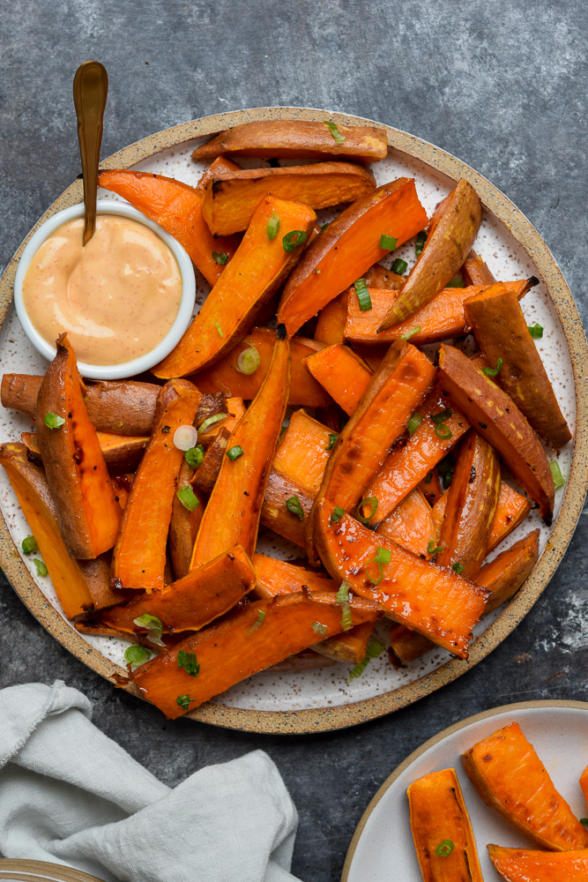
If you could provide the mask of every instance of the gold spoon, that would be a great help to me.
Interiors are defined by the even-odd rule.
[[[77,118],[78,137],[82,167],[85,211],[85,221],[83,237],[83,245],[87,244],[95,232],[96,220],[96,205],[98,170],[103,127],[103,117],[106,103],[108,87],[108,78],[106,70],[100,62],[90,60],[83,63],[77,69],[73,84],[73,95]]]

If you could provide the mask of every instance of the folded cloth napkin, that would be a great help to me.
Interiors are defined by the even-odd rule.
[[[58,681],[52,686],[32,683],[0,690],[0,851],[6,858],[25,858],[67,864],[111,882],[298,882],[289,872],[297,823],[297,811],[272,760],[260,749],[225,764],[212,765],[193,774],[174,789],[165,786],[90,722],[91,704],[80,692]]]

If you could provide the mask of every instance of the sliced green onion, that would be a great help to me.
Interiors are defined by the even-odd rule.
[[[338,144],[344,144],[345,138],[340,132],[335,122],[328,120],[326,124],[334,140]]]
[[[214,322],[214,325],[217,331],[218,335],[222,338],[224,338],[224,334],[220,325],[218,322]]]
[[[175,447],[183,452],[185,452],[195,447],[198,437],[198,433],[194,426],[186,424],[178,427],[175,431],[173,438],[173,442]]]
[[[378,503],[378,499],[375,497],[368,497],[360,500],[357,506],[357,518],[362,524],[367,525],[372,519],[377,511]],[[369,515],[363,515],[362,512],[364,506],[369,506],[370,511]]]
[[[366,654],[363,660],[356,665],[351,671],[349,675],[350,679],[360,677],[371,660],[380,656],[385,651],[385,646],[374,638],[371,638],[366,648]]]
[[[465,283],[461,273],[456,273],[458,274],[454,275],[447,285],[448,288],[465,288]]]
[[[219,413],[211,416],[205,419],[198,428],[198,431],[202,434],[206,433],[208,429],[216,423],[226,419],[230,415],[227,413]]]
[[[447,408],[442,411],[430,415],[431,421],[436,425],[442,424],[453,415],[453,411],[449,408]]]
[[[435,540],[431,539],[428,544],[427,549],[427,554],[433,555],[441,552],[443,549],[442,547],[437,545]]]
[[[282,240],[283,249],[288,253],[294,252],[295,248],[303,244],[307,240],[307,235],[305,231],[297,230],[293,230],[285,235]]]
[[[216,263],[220,265],[226,265],[229,259],[229,255],[224,252],[220,252],[212,251],[212,256]]]
[[[133,620],[134,625],[143,630],[147,631],[147,639],[151,642],[159,646],[166,646],[162,640],[163,626],[160,618],[149,613],[145,613]]]
[[[559,464],[556,460],[550,461],[550,468],[554,484],[556,490],[561,488],[565,485],[566,481],[561,471]]]
[[[454,472],[454,466],[448,459],[444,459],[437,465],[437,469],[443,490],[446,490],[451,484]]]
[[[391,267],[391,271],[395,274],[402,275],[406,272],[408,265],[406,261],[400,258],[396,258],[393,262]]]
[[[236,460],[244,454],[244,451],[242,447],[238,445],[236,445],[227,450],[226,455],[232,462]]]
[[[35,558],[31,560],[35,566],[38,577],[46,577],[48,574],[48,569],[45,563],[41,559]]]
[[[195,653],[179,650],[177,656],[177,662],[178,668],[185,670],[190,676],[196,677],[199,673],[200,667]]]
[[[192,511],[199,505],[199,501],[192,488],[188,485],[184,485],[178,489],[176,494],[178,499],[181,503],[188,511]]]
[[[350,586],[348,582],[343,581],[340,586],[335,596],[336,603],[341,606],[342,616],[342,627],[344,631],[348,631],[353,627],[351,609],[349,599],[349,592]]]
[[[384,234],[380,236],[379,245],[379,249],[390,251],[394,250],[397,246],[398,241],[395,237],[388,235]]]
[[[440,439],[444,440],[448,439],[452,437],[452,433],[449,427],[444,423],[437,423],[435,426],[435,433]]]
[[[315,633],[321,637],[325,637],[328,632],[328,627],[324,624],[316,621],[312,623],[312,628]]]
[[[407,341],[417,334],[421,331],[421,326],[416,326],[405,333],[405,334],[401,335],[401,340]]]
[[[581,824],[587,827],[588,827],[588,817],[584,818],[579,819]]]
[[[503,360],[500,356],[497,361],[496,367],[493,368],[489,367],[485,367],[482,369],[484,374],[490,377],[495,377],[500,371],[503,365]]]
[[[325,223],[320,226],[320,232],[322,232],[328,228],[332,222],[333,221],[330,221]]]
[[[257,609],[257,616],[255,620],[249,629],[249,633],[257,630],[264,623],[266,616],[266,611],[262,609]]]
[[[452,569],[455,573],[459,575],[463,572],[464,568],[463,564],[460,561],[456,562],[452,565]]]
[[[540,324],[536,323],[532,326],[528,326],[529,333],[532,338],[539,339],[543,337],[543,333],[544,329]]]
[[[261,358],[257,349],[253,343],[247,342],[247,348],[239,354],[236,364],[236,370],[245,375],[251,375],[257,371],[261,363]]]
[[[176,698],[176,703],[185,711],[189,710],[189,706],[193,699],[191,699],[189,695],[181,695]]]
[[[372,561],[378,566],[378,576],[377,580],[367,575],[368,580],[377,586],[383,581],[383,566],[389,563],[391,558],[391,552],[387,549],[383,547],[378,547],[375,558]]]
[[[274,240],[278,233],[280,224],[280,220],[278,215],[275,211],[270,218],[267,225],[266,229],[267,235],[270,240]]]
[[[50,429],[58,429],[62,427],[65,422],[65,418],[58,415],[53,412],[47,412],[44,416],[44,425]]]
[[[328,438],[329,436],[329,443],[327,447],[326,446],[326,450],[330,450],[333,448],[336,441],[338,437],[338,433],[329,433]]]
[[[423,230],[419,232],[416,238],[415,247],[415,256],[418,258],[421,254],[423,250],[425,243],[427,239],[427,232]]]
[[[423,421],[423,417],[419,412],[413,413],[408,422],[408,427],[409,435],[413,435],[417,430]]]
[[[372,303],[365,278],[359,278],[354,284],[355,291],[357,296],[360,311],[367,311],[372,309]]]
[[[437,856],[445,858],[449,856],[453,851],[455,846],[452,840],[446,839],[439,843],[437,847],[435,852]]]
[[[197,468],[202,464],[204,457],[204,448],[202,444],[199,444],[184,452],[184,458],[187,464],[193,468]]]
[[[125,659],[131,666],[133,670],[143,664],[150,659],[152,655],[151,651],[142,645],[132,644],[125,651],[124,655]]]
[[[339,522],[345,514],[345,510],[338,506],[335,506],[330,516],[329,521],[329,526]]]
[[[27,555],[38,552],[38,545],[34,536],[30,535],[22,540],[21,547],[23,553]]]
[[[286,500],[286,507],[288,511],[297,516],[300,520],[304,520],[304,512],[302,507],[298,496],[294,495]]]

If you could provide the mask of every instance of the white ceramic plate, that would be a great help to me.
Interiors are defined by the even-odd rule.
[[[502,706],[469,718],[441,732],[408,757],[385,782],[371,801],[356,830],[347,855],[341,882],[422,882],[411,835],[406,790],[412,782],[428,773],[450,767],[456,770],[472,823],[485,882],[500,882],[500,878],[487,855],[486,844],[491,843],[509,847],[539,848],[534,842],[509,824],[485,804],[472,785],[461,764],[460,755],[475,743],[511,722],[517,721],[539,755],[559,792],[564,797],[578,817],[585,817],[587,812],[579,782],[580,774],[588,763],[588,703],[539,701]]]

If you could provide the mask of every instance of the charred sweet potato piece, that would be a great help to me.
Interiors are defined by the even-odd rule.
[[[314,211],[303,203],[287,201],[269,195],[260,200],[238,250],[209,294],[201,309],[176,347],[153,371],[156,376],[165,378],[184,375],[199,370],[222,356],[245,336],[252,326],[259,311],[279,288],[301,255],[302,249],[302,235],[307,236],[316,219]],[[274,214],[278,216],[280,223],[279,235],[272,239],[268,238],[267,227]],[[288,249],[284,248],[284,238]]]
[[[539,757],[527,739],[518,723],[514,722],[478,742],[462,755],[463,765],[474,786],[485,802],[500,813],[512,824],[531,837],[542,846],[557,851],[565,851],[588,848],[588,832],[577,819],[564,799],[556,790],[550,777]]]
[[[317,238],[306,251],[296,269],[289,277],[284,289],[278,311],[278,321],[285,323],[289,336],[293,336],[306,321],[314,316],[335,297],[345,290],[373,264],[384,255],[387,249],[381,247],[382,234],[396,241],[396,248],[417,233],[426,221],[426,215],[418,199],[414,179],[401,178],[377,188],[374,192],[356,201],[341,213]]]
[[[303,487],[309,495],[314,496],[319,490],[334,438],[327,428],[311,417],[303,410],[297,410],[291,416],[290,421],[281,438],[273,462],[273,467]]]
[[[472,285],[491,285],[495,283],[496,279],[485,262],[482,257],[472,250],[466,258],[462,267],[461,272],[465,282],[466,287]]]
[[[214,624],[178,643],[174,648],[141,666],[132,676],[141,694],[172,719],[194,708],[238,682],[313,645],[317,639],[316,624],[324,625],[333,636],[343,630],[342,612],[332,593],[308,597],[302,593],[282,596],[269,601],[253,601],[231,613],[218,624]],[[354,597],[349,604],[352,625],[360,624],[374,615],[373,604]],[[178,665],[178,652],[193,653],[199,666],[198,676],[194,677]]]
[[[572,436],[560,409],[548,376],[538,352],[517,299],[513,292],[499,283],[465,302],[464,308],[468,323],[472,327],[477,343],[489,363],[494,366],[500,363],[500,368],[496,376],[496,382],[513,400],[539,435],[557,449],[568,443]]]
[[[447,285],[460,268],[471,248],[481,222],[482,210],[480,201],[474,189],[465,179],[461,179],[453,190],[437,209],[430,225],[428,235],[421,254],[409,275],[400,293],[381,323],[380,330],[384,330],[407,319],[429,302]]]
[[[188,508],[181,502],[178,492],[184,487],[192,487],[195,470],[185,460],[181,466],[177,483],[177,490],[174,496],[168,538],[168,552],[174,576],[176,580],[183,578],[190,571],[190,564],[194,543],[202,517],[203,509],[203,500],[196,495],[197,503],[193,509]]]
[[[404,548],[420,556],[428,556],[431,542],[436,545],[436,534],[431,507],[420,489],[415,487],[400,503],[378,526],[377,533],[393,540]]]
[[[508,882],[565,882],[584,882],[588,877],[588,849],[582,849],[558,853],[502,847],[490,844],[488,848],[489,854],[496,870]]]
[[[57,354],[49,366],[41,385],[37,401],[37,424],[38,442],[48,484],[55,501],[63,537],[73,556],[83,559],[95,558],[111,548],[116,540],[121,514],[94,427],[90,420],[84,402],[81,378],[77,370],[75,354],[65,334],[57,339]]]
[[[219,155],[248,156],[267,158],[321,159],[329,156],[371,162],[384,158],[387,153],[387,136],[385,130],[372,126],[349,126],[337,123],[337,132],[329,126],[330,121],[276,120],[266,120],[242,124],[221,132],[194,150],[191,156],[195,161],[212,158]]]
[[[410,824],[417,858],[423,879],[427,882],[483,882],[473,831],[457,775],[453,769],[445,769],[426,775],[412,783],[407,789],[410,813]]]
[[[172,380],[161,388],[152,436],[135,477],[129,499],[124,511],[122,523],[113,556],[113,577],[123,588],[154,590],[163,588],[167,538],[179,473],[184,459],[183,452],[175,447],[173,440],[176,429],[182,425],[191,425],[194,421],[201,395],[194,385],[184,380]]]
[[[120,474],[134,469],[140,460],[149,440],[149,436],[135,437],[97,432],[98,442],[106,463],[111,474]],[[38,439],[35,433],[24,433],[20,436],[28,451],[29,455],[33,461],[40,461],[41,457]]]
[[[348,347],[340,344],[335,345],[324,348],[306,358],[305,363],[308,370],[314,378],[326,391],[333,400],[349,415],[354,412],[371,379],[372,371],[361,358]]]
[[[324,162],[313,164],[270,168],[242,169],[212,175],[206,185],[202,207],[202,214],[213,235],[226,235],[245,230],[258,203],[268,193],[280,198],[305,203],[315,210],[354,201],[375,190],[375,181],[372,173],[359,165],[341,162]]]
[[[524,416],[510,397],[481,371],[460,351],[443,343],[439,352],[439,366],[440,384],[478,432],[497,450],[515,477],[538,505],[545,522],[549,524],[552,518],[555,489],[549,463],[539,440]]]

